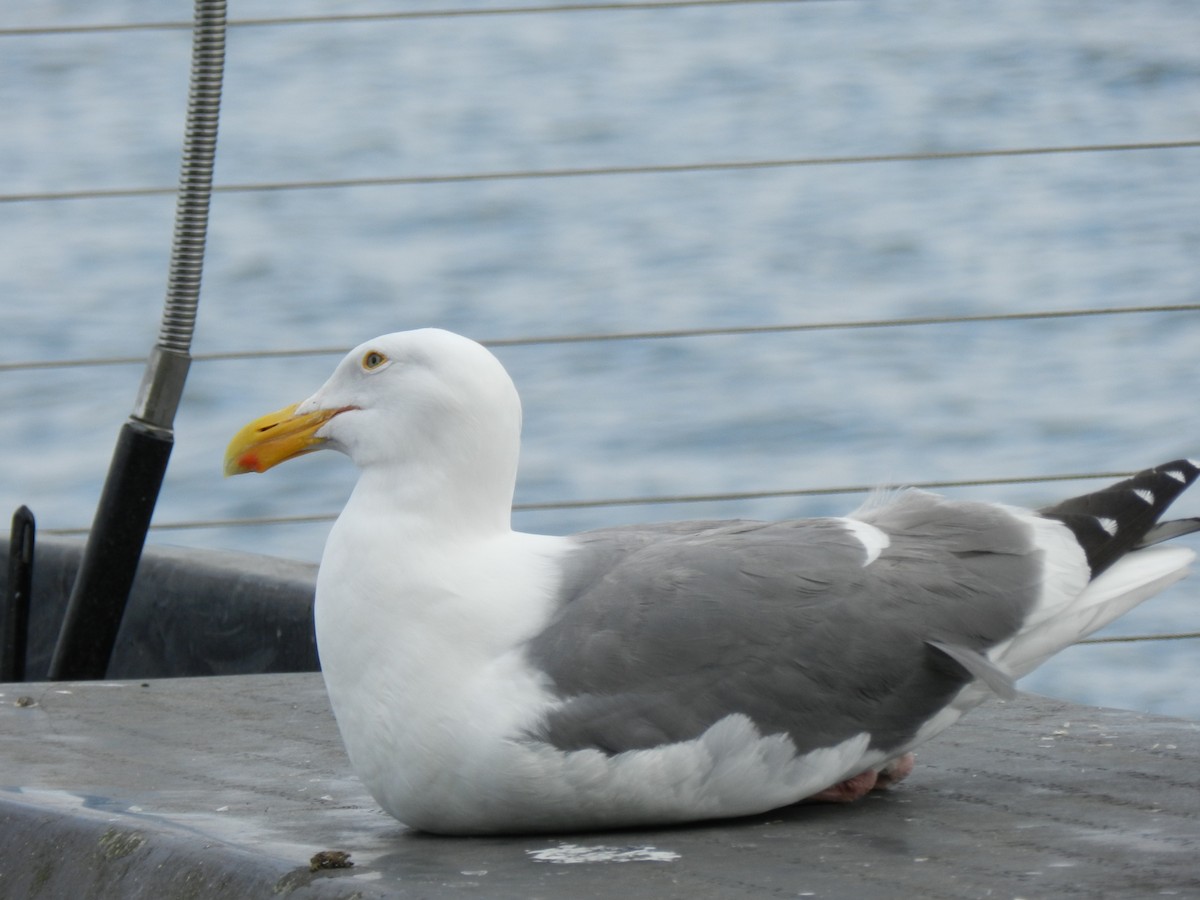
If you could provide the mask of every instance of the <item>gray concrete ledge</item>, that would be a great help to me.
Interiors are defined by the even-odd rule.
[[[377,809],[349,769],[317,673],[79,684],[0,685],[0,898],[205,898],[210,897],[395,898],[835,898],[1200,897],[1200,723],[1083,707],[1032,697],[985,706],[922,751],[913,777],[896,789],[850,806],[803,806],[761,817],[684,828],[581,835],[484,839],[440,838],[412,833]],[[349,851],[354,867],[310,872],[310,857],[324,850]]]

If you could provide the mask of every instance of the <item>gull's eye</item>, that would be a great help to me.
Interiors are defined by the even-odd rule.
[[[380,368],[385,363],[388,361],[388,357],[379,351],[371,350],[365,353],[362,359],[362,367],[368,371]]]

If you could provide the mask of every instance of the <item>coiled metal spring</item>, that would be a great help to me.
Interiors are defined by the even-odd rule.
[[[164,313],[159,334],[159,347],[186,355],[190,347],[195,325],[200,288],[215,157],[224,64],[226,0],[196,0],[191,71],[186,127]]]

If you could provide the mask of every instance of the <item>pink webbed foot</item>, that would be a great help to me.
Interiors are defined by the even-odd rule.
[[[807,798],[804,802],[847,803],[858,800],[874,790],[885,790],[901,781],[913,771],[916,757],[911,753],[906,753],[884,765],[880,770],[868,770],[823,790]]]

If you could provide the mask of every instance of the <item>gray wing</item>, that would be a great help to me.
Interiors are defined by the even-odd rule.
[[[910,492],[862,517],[889,534],[891,544],[868,566],[864,546],[836,518],[783,522],[694,522],[597,531],[580,535],[563,581],[561,606],[547,628],[528,645],[531,661],[549,674],[563,703],[540,725],[536,735],[562,749],[596,748],[610,754],[693,738],[732,712],[748,715],[764,734],[788,732],[802,753],[869,731],[873,748],[898,748],[978,674],[969,660],[1016,633],[1038,594],[1042,567],[1028,528],[1003,510],[980,503],[954,503],[920,492]]]

